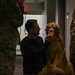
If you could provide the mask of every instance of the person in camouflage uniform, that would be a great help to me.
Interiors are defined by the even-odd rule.
[[[75,10],[74,8],[73,17],[72,15],[72,20],[70,28],[70,37],[71,35],[70,44],[70,62],[71,62],[73,66],[74,72],[75,74]]]
[[[22,7],[23,3],[24,0],[0,0],[0,75],[13,75],[14,73],[15,64],[16,58],[16,50],[17,40],[19,37],[19,33],[17,29],[19,27],[23,24],[23,5]]]

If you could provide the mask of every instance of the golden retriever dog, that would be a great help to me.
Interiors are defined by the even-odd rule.
[[[45,31],[46,29],[46,34],[52,34],[53,36],[50,40],[50,44],[47,50],[46,51],[47,60],[47,64],[38,75],[58,75],[56,74],[50,74],[51,69],[56,67],[57,68],[62,69],[63,70],[65,74],[61,74],[64,75],[74,75],[73,69],[72,68],[72,64],[68,61],[66,57],[66,53],[63,43],[62,38],[60,34],[60,29],[59,25],[55,24],[57,23],[51,22],[53,23],[48,23],[46,28]],[[59,75],[61,75],[60,73]]]

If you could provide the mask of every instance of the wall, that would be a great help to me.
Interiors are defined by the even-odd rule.
[[[72,19],[73,10],[75,7],[75,0],[66,0],[66,17],[65,15],[66,20],[65,23],[66,21],[65,28],[65,43],[66,51],[66,55],[69,61],[69,54],[70,56],[69,52],[70,42],[70,27]],[[68,16],[68,20],[67,17],[67,12],[69,13]]]
[[[56,0],[47,0],[47,23],[53,22],[57,21],[55,20],[56,18]]]
[[[44,0],[44,10],[42,14],[42,28],[41,26],[42,30],[42,35],[44,41],[46,34],[45,30],[47,23],[47,0]]]

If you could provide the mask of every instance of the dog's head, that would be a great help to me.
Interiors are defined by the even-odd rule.
[[[53,23],[48,23],[46,29],[45,28],[46,34],[50,34],[48,33],[53,34],[53,36],[59,36],[60,32],[60,28],[59,25],[55,24],[57,23],[51,22]]]

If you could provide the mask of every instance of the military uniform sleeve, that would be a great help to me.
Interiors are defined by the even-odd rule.
[[[70,62],[72,63],[74,71],[75,73],[75,8],[73,12],[72,20],[70,28],[70,33],[71,37],[70,42]]]
[[[12,25],[16,28],[17,28],[23,24],[23,7],[18,8],[16,5],[14,0],[2,0],[1,3],[3,10],[8,18],[10,23],[12,24],[10,25]]]

